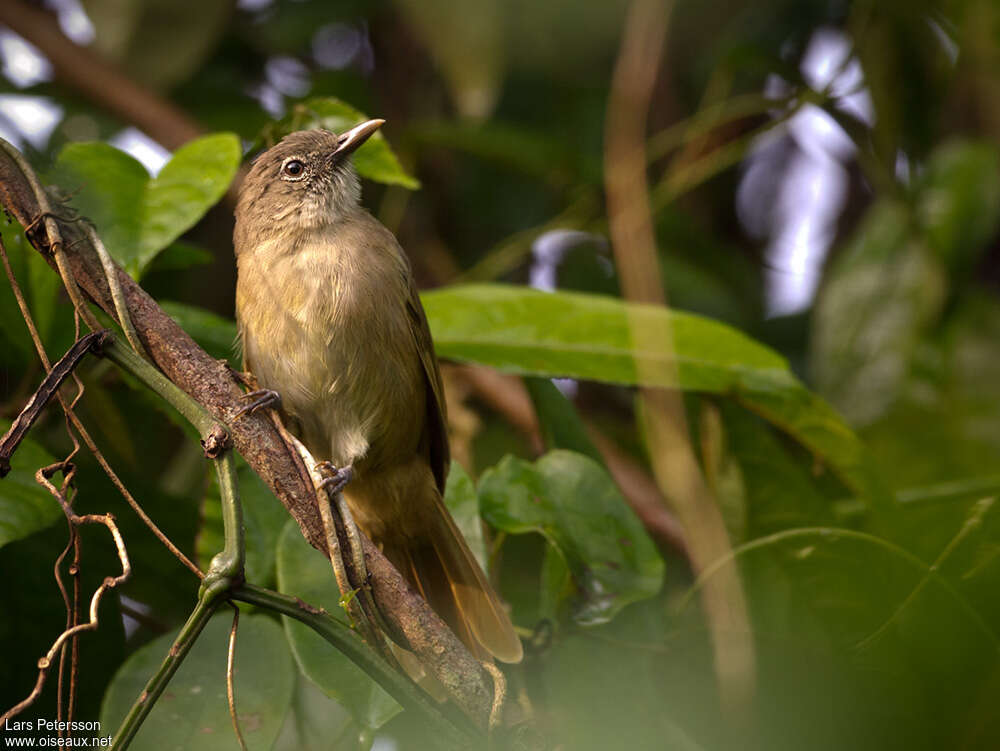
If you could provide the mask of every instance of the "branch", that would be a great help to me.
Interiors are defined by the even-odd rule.
[[[613,74],[605,125],[605,181],[610,235],[625,299],[657,305],[667,305],[657,255],[647,179],[646,121],[663,50],[672,0],[632,0],[626,19],[619,54]],[[731,553],[728,536],[719,508],[705,481],[690,441],[683,402],[676,390],[641,387],[639,394],[650,458],[657,483],[682,523],[694,571],[699,574]],[[753,695],[755,676],[755,659],[746,601],[738,569],[729,564],[702,589],[702,603],[712,638],[716,671],[723,707],[745,712]],[[651,341],[661,342],[672,332],[648,327],[636,318],[628,322],[633,343],[638,351]],[[640,382],[677,382],[676,373],[664,372],[656,379],[647,372]],[[667,370],[673,366],[665,363],[642,365],[646,370]]]
[[[78,45],[63,34],[53,16],[49,13],[30,6],[20,0],[4,0],[0,5],[0,22],[39,48],[50,61],[58,79],[128,123],[132,123],[151,137],[171,150],[201,135],[202,129],[195,121],[161,97],[144,88],[92,50]]]

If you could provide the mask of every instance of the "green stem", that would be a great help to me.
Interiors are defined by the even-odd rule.
[[[242,512],[236,479],[235,461],[232,451],[226,444],[228,439],[217,420],[196,401],[173,383],[136,352],[113,340],[104,346],[103,355],[137,378],[168,402],[206,438],[215,437],[222,450],[212,459],[218,476],[225,541],[223,550],[214,556],[200,588],[198,603],[177,637],[166,657],[130,710],[115,738],[114,749],[126,749],[153,706],[188,653],[219,604],[226,600],[235,583],[244,581],[245,543]]]
[[[155,367],[135,352],[114,340],[104,347],[103,355],[137,378],[171,405],[203,435],[207,433],[220,422],[215,418],[197,402],[172,382]]]
[[[362,669],[401,705],[405,710],[414,712],[425,720],[435,739],[445,748],[465,749],[481,747],[486,739],[457,712],[450,716],[443,713],[444,706],[435,704],[423,691],[401,674],[392,668],[371,649],[356,632],[327,613],[310,607],[298,599],[250,584],[245,584],[230,591],[232,599],[252,604],[293,618],[303,623],[336,648]]]
[[[155,703],[189,652],[201,632],[222,600],[225,589],[216,586],[204,588],[194,609],[175,640],[157,672],[153,675],[123,721],[114,737],[112,751],[123,751],[128,747]]]
[[[226,449],[214,462],[219,482],[222,516],[224,531],[224,550],[213,558],[206,580],[214,575],[219,575],[242,582],[245,557],[245,543],[243,519],[236,478],[235,460],[231,449]]]

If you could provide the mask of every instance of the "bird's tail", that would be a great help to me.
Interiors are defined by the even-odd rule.
[[[428,526],[419,537],[384,541],[383,553],[409,581],[476,657],[483,660],[493,657],[503,662],[516,663],[522,659],[523,649],[509,616],[465,542],[439,495],[435,500],[434,511],[426,514],[424,519]]]

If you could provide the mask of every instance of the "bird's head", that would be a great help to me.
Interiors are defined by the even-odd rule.
[[[381,118],[364,122],[340,135],[324,130],[308,130],[293,132],[256,158],[240,189],[236,213],[238,233],[249,224],[260,230],[285,231],[315,227],[334,222],[358,208],[360,197],[360,186],[357,174],[350,162],[349,156],[385,122]]]

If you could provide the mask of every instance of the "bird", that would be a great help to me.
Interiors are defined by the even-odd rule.
[[[356,523],[477,658],[516,663],[522,659],[522,646],[507,611],[468,547],[444,503],[443,494],[450,461],[443,387],[429,327],[407,257],[393,233],[362,207],[360,181],[350,157],[385,121],[373,118],[339,134],[318,128],[290,133],[254,160],[238,193],[233,240],[237,266],[236,314],[245,367],[262,389],[278,392],[283,421],[316,459],[337,466],[346,482],[341,492]]]

